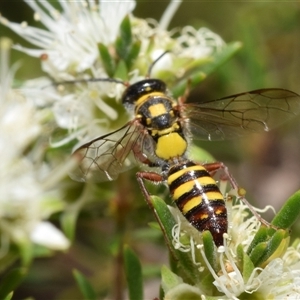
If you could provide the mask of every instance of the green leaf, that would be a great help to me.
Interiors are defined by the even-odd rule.
[[[13,296],[13,292],[12,292],[8,294],[7,297],[4,298],[4,300],[11,300]]]
[[[165,295],[165,299],[180,300],[195,300],[210,299],[203,295],[203,293],[199,288],[185,283],[181,283],[172,289]]]
[[[15,290],[20,284],[23,280],[27,274],[27,269],[25,268],[17,268],[19,269],[14,269],[9,272],[5,277],[1,279],[0,290],[0,299],[4,299],[7,297],[9,297],[9,294]]]
[[[255,266],[254,265],[252,261],[248,255],[244,252],[243,253],[243,257],[242,261],[243,267],[243,276],[244,282],[247,282],[249,279],[253,271]]]
[[[247,254],[249,255],[257,245],[268,240],[268,228],[264,226],[261,226],[255,235],[250,245],[247,250]]]
[[[119,78],[125,81],[128,79],[128,69],[124,60],[120,60],[117,65],[115,72],[115,75],[114,73],[113,78]]]
[[[161,269],[162,285],[164,292],[166,293],[173,288],[177,286],[183,282],[181,278],[174,273],[167,267],[163,265]]]
[[[61,222],[63,230],[65,234],[70,241],[73,241],[74,239],[76,226],[76,222],[78,217],[78,210],[76,209],[70,208],[70,209],[64,212],[61,217]]]
[[[7,252],[6,255],[0,258],[0,274],[2,273],[13,265],[20,257],[18,252],[15,248],[14,250],[10,251]]]
[[[213,162],[217,161],[216,160],[210,153],[202,148],[197,146],[193,143],[189,148],[189,152],[191,159],[195,161],[208,163]]]
[[[184,77],[172,88],[172,93],[175,98],[176,98],[183,95],[186,92],[187,88],[191,89],[196,86],[206,78],[206,74],[201,71],[199,71]]]
[[[167,244],[172,254],[179,264],[180,264],[181,268],[184,272],[186,277],[192,282],[196,282],[201,279],[199,279],[199,272],[197,268],[193,263],[189,255],[179,250],[175,249],[172,242],[173,238],[172,233],[173,227],[177,224],[174,218],[166,204],[163,200],[156,196],[151,197],[153,208],[154,206],[154,211],[159,223],[164,235]]]
[[[265,242],[264,242],[257,244],[253,249],[249,256],[251,260],[255,267],[256,266],[257,266],[261,260],[261,258],[263,254],[267,248],[267,243]]]
[[[285,229],[289,229],[300,215],[300,190],[295,193],[286,201],[284,205],[281,209],[276,215],[272,221],[271,224],[279,228]]]
[[[32,242],[28,239],[27,238],[23,238],[22,240],[17,241],[17,246],[19,247],[20,253],[21,258],[23,266],[29,266],[32,261],[34,253],[33,248]]]
[[[108,50],[108,49],[104,44],[100,43],[99,42],[98,47],[101,59],[103,63],[104,68],[109,77],[113,77],[113,76],[115,72],[116,65]]]
[[[128,56],[131,48],[132,42],[132,38],[131,25],[130,21],[129,16],[126,16],[122,22],[120,26],[120,29],[119,36],[116,41],[115,45],[118,56],[122,59],[126,61],[127,61]]]
[[[287,232],[284,230],[277,230],[266,245],[265,251],[261,252],[261,255],[257,261],[256,260],[255,266],[259,266],[266,262],[277,250],[283,241],[284,243],[287,236]]]
[[[173,239],[172,234],[172,230],[176,223],[174,218],[167,206],[165,202],[163,200],[156,196],[152,196],[151,198],[153,207],[154,207],[156,216],[162,229],[168,245],[171,251],[173,252],[174,248],[172,245],[172,241]]]
[[[96,292],[83,274],[77,270],[73,270],[73,275],[76,281],[83,296],[85,300],[96,300],[97,298]]]
[[[139,41],[135,41],[137,42],[133,43],[129,53],[128,54],[126,61],[128,69],[130,69],[132,65],[137,57],[140,51],[141,46],[141,42]]]
[[[202,233],[204,250],[206,257],[210,264],[216,272],[217,269],[216,262],[215,250],[215,246],[213,238],[211,232],[206,230]]]
[[[215,70],[225,63],[231,58],[240,50],[242,46],[242,42],[232,42],[234,43],[229,43],[225,48],[215,54],[210,62],[201,67],[201,72],[205,73],[206,75],[207,76],[214,72]]]
[[[291,246],[292,247],[295,249],[297,249],[298,245],[299,247],[300,242],[300,238],[296,238],[293,242]]]
[[[125,246],[124,249],[123,253],[125,265],[125,272],[129,293],[129,299],[132,300],[142,300],[143,298],[143,285],[142,270],[140,262],[138,258],[134,252],[127,246]]]

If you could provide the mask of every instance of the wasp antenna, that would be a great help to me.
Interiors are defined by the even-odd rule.
[[[110,82],[125,85],[123,86],[127,87],[130,85],[129,82],[127,82],[113,78],[92,78],[88,79],[81,79],[66,81],[58,82],[42,87],[42,89],[44,89],[50,86],[60,86],[68,84],[84,83],[91,82]]]
[[[100,82],[98,81],[102,82],[100,81],[107,82],[111,82],[124,85],[124,86],[128,86],[128,83],[121,80],[120,80],[113,78],[92,78],[87,81],[94,82]]]
[[[154,66],[164,55],[172,51],[168,50],[166,50],[166,51],[162,53],[159,57],[154,60],[149,67],[146,77],[146,78],[150,78],[151,73]]]
[[[125,82],[124,81],[113,78],[90,78],[88,79],[81,79],[68,81],[58,82],[60,83],[55,83],[55,85],[68,84],[82,83],[91,82],[111,82],[115,83],[122,84],[125,86],[129,85]]]

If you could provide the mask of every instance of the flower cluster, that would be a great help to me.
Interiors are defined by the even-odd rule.
[[[268,227],[261,225],[261,219],[256,215],[250,215],[249,207],[240,200],[232,206],[232,197],[229,197],[226,205],[229,216],[229,223],[228,234],[224,235],[224,245],[217,248],[213,245],[208,233],[199,234],[175,208],[169,208],[177,221],[172,229],[172,238],[170,242],[173,253],[184,270],[176,275],[164,266],[162,272],[162,284],[165,294],[165,299],[185,299],[192,295],[196,299],[243,299],[251,296],[251,299],[300,299],[300,293],[299,285],[300,243],[299,238],[289,247],[289,230],[279,229],[274,224],[285,227],[283,220],[287,211],[291,210],[294,206],[299,204],[299,191],[290,198]],[[192,284],[185,283],[178,274],[184,278],[188,276]],[[295,221],[289,220],[289,226]],[[264,211],[271,208],[267,207]]]
[[[32,242],[54,249],[66,249],[70,243],[59,230],[45,220],[62,205],[59,191],[51,190],[52,185],[48,184],[57,173],[51,175],[50,167],[43,160],[45,145],[45,139],[38,139],[43,132],[43,126],[47,119],[47,111],[37,111],[32,99],[25,97],[21,91],[12,88],[12,84],[17,65],[10,69],[8,65],[9,59],[10,43],[8,39],[2,38],[0,46],[1,56],[0,63],[1,67],[0,78],[0,99],[1,103],[0,114],[0,128],[1,132],[0,143],[1,166],[0,195],[1,219],[0,226],[2,234],[3,244],[2,255],[4,256],[8,250],[10,240],[20,245],[28,243],[29,238]],[[53,201],[52,205],[49,200]]]
[[[132,83],[146,76],[159,77],[166,81],[171,87],[177,85],[189,74],[189,78],[193,79],[193,69],[199,78],[199,68],[212,62],[210,58],[221,52],[226,46],[220,37],[206,28],[195,29],[190,26],[170,32],[166,30],[174,11],[174,6],[178,6],[180,2],[173,1],[164,14],[160,23],[153,20],[145,20],[134,17],[131,13],[135,7],[135,1],[123,1],[113,2],[101,1],[98,5],[95,0],[87,1],[72,1],[67,3],[60,0],[61,11],[56,10],[48,1],[34,1],[24,0],[34,11],[34,19],[42,24],[45,29],[28,26],[26,22],[19,24],[9,22],[5,17],[0,17],[0,22],[13,30],[35,46],[35,49],[27,48],[20,45],[14,45],[15,49],[40,59],[42,68],[51,80],[33,80],[27,88],[34,87],[34,91],[26,91],[30,94],[43,89],[39,96],[39,105],[51,105],[57,125],[62,129],[66,130],[66,134],[52,140],[52,146],[60,146],[75,138],[79,140],[92,138],[117,128],[126,121],[126,115],[122,106],[118,103],[125,86],[117,83],[97,82],[78,82],[82,80],[112,77]],[[159,61],[148,74],[150,63],[164,52],[172,50]],[[59,83],[76,80],[78,84],[61,84],[58,89],[53,89],[51,82]],[[209,75],[202,73],[198,81]]]
[[[68,205],[63,201],[64,187],[59,183],[73,167],[74,161],[64,162],[65,158],[70,157],[73,146],[123,126],[129,118],[119,100],[126,85],[150,76],[159,78],[165,81],[174,97],[185,94],[188,79],[191,87],[195,86],[235,53],[240,47],[239,43],[226,45],[220,37],[206,28],[195,29],[190,26],[169,31],[168,26],[180,2],[172,0],[160,21],[139,19],[132,14],[136,4],[134,0],[122,1],[85,0],[72,1],[58,0],[59,11],[49,1],[35,0],[23,0],[34,10],[34,19],[42,25],[45,29],[29,26],[26,22],[16,24],[0,16],[0,23],[17,33],[35,47],[27,48],[16,44],[12,48],[39,59],[43,70],[47,76],[23,82],[18,89],[12,88],[16,66],[9,70],[7,40],[1,42],[0,83],[0,151],[1,155],[0,208],[0,226],[2,241],[1,255],[5,256],[11,242],[25,248],[31,243],[37,243],[52,249],[66,249],[69,245],[67,238],[47,220],[53,213],[64,211]],[[162,273],[165,299],[201,299],[235,299],[250,294],[257,299],[299,299],[299,240],[288,248],[288,229],[293,218],[287,224],[284,217],[275,218],[271,228],[262,228],[256,216],[248,218],[247,207],[242,202],[227,208],[230,213],[230,227],[223,246],[216,249],[211,238],[200,235],[179,216],[179,222],[168,228],[171,218],[169,210],[158,201],[154,206],[171,248],[182,267],[177,276],[165,267]],[[294,211],[299,212],[298,194],[293,205]],[[111,82],[103,79],[114,78]],[[163,57],[153,64],[163,53]],[[77,196],[81,201],[85,196]]]
[[[0,15],[0,23],[14,31],[32,44],[34,48],[27,48],[21,45],[13,45],[14,49],[39,59],[42,69],[47,76],[25,81],[18,85],[18,89],[12,88],[16,66],[9,70],[8,61],[8,47],[1,43],[1,120],[0,124],[1,136],[0,147],[1,155],[1,229],[8,246],[11,241],[20,245],[24,240],[43,244],[51,248],[66,249],[69,244],[65,237],[49,223],[44,223],[53,213],[67,209],[62,196],[65,192],[58,183],[68,172],[74,164],[69,158],[73,147],[84,139],[88,140],[123,125],[129,118],[119,101],[125,86],[116,81],[108,82],[100,81],[104,78],[115,78],[125,82],[134,82],[146,76],[158,76],[174,87],[184,89],[187,73],[194,85],[208,75],[203,73],[199,76],[199,68],[205,66],[209,67],[213,57],[228,48],[219,36],[205,28],[197,30],[189,26],[180,30],[168,31],[167,27],[180,2],[172,1],[162,17],[161,22],[136,18],[132,13],[136,4],[134,0],[113,2],[101,1],[58,1],[59,11],[48,1],[24,1],[34,10],[34,20],[42,25],[43,29],[28,25],[26,21],[19,24],[11,22]],[[170,51],[152,67],[151,63],[165,51]],[[239,47],[235,45],[227,55],[231,55]],[[56,147],[56,152],[50,152]],[[219,65],[214,61],[214,66]]]

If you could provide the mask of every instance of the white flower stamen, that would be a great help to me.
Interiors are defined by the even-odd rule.
[[[164,12],[159,22],[159,28],[162,30],[167,30],[168,27],[178,8],[182,2],[181,0],[171,0],[167,8]]]

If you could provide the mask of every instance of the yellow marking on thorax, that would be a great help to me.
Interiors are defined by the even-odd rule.
[[[172,158],[182,156],[185,152],[187,148],[187,141],[176,132],[173,132],[163,136],[159,137],[157,143],[155,152],[158,157],[165,160],[168,160]]]
[[[151,93],[141,96],[136,102],[135,104],[136,108],[137,111],[139,107],[139,106],[143,104],[144,102],[148,100],[149,96],[150,97],[160,96],[166,98],[166,95],[164,93],[160,92],[151,92]]]
[[[165,105],[161,103],[157,103],[157,104],[152,105],[149,107],[149,111],[151,115],[152,118],[153,116],[153,118],[161,115],[167,113],[166,108],[165,110]]]
[[[169,127],[161,130],[156,130],[152,129],[151,131],[151,135],[154,136],[158,136],[156,135],[161,136],[166,135],[170,133],[172,133],[179,129],[179,125],[177,123],[173,123],[172,126]]]

